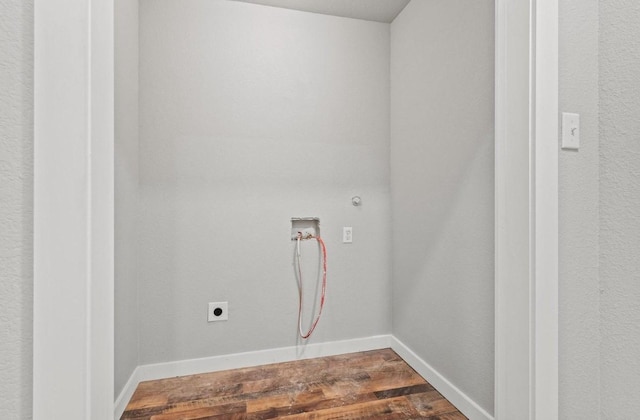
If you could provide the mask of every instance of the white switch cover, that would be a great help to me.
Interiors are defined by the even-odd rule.
[[[343,227],[343,243],[352,243],[353,241],[352,231],[352,227]]]
[[[562,149],[569,149],[578,150],[580,145],[580,118],[579,114],[571,113],[562,113]]]

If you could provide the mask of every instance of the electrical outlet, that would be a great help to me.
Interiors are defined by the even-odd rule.
[[[343,227],[343,243],[352,243],[353,241],[353,232],[352,227]]]
[[[228,320],[228,302],[208,302],[208,322],[223,321]]]

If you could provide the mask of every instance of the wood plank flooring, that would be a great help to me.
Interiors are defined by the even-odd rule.
[[[404,419],[459,420],[467,419],[437,391],[390,349],[379,350],[195,375],[143,382],[139,385],[120,420],[128,420],[265,419],[279,418],[292,420],[315,419]]]

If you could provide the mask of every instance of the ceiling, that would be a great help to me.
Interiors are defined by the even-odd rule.
[[[392,22],[395,18],[404,8],[408,4],[410,0],[233,0],[244,2],[316,13],[358,19],[388,23]]]

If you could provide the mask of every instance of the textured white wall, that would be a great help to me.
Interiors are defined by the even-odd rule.
[[[138,363],[138,329],[137,250],[138,174],[139,170],[138,149],[138,0],[115,0],[115,7],[115,159],[115,332],[115,394],[118,395]]]
[[[0,0],[0,102],[0,373],[0,418],[10,420],[24,420],[32,417],[32,364],[33,234],[33,16],[33,0]]]
[[[640,154],[640,3],[628,0],[602,0],[600,4],[600,167],[600,231],[601,345],[601,411],[603,419],[626,419],[637,418],[640,411]]]
[[[328,295],[324,314],[311,343],[383,334],[391,332],[389,193],[389,25],[234,2],[199,0],[143,0],[140,4],[140,290],[140,363],[149,363],[286,346],[296,344],[297,290],[292,265],[293,245],[290,239],[290,217],[319,215],[329,254]],[[206,323],[207,301],[228,300],[230,321],[222,323]],[[354,244],[341,244],[342,226],[354,227]],[[356,194],[363,198],[362,207],[351,206],[351,197]],[[306,261],[313,267],[312,244],[307,244]]]
[[[488,412],[493,411],[494,365],[494,128],[494,1],[443,0],[439,1],[412,1],[391,25],[391,168],[393,247],[393,333]]]
[[[0,81],[0,298],[0,409],[0,419],[32,419],[32,387],[33,259],[33,6],[33,0],[1,0],[0,5]]]
[[[579,152],[562,152],[560,163],[560,259],[561,277],[560,286],[560,400],[561,418],[602,419],[634,419],[640,409],[640,363],[638,357],[640,353],[640,264],[637,257],[640,246],[640,177],[640,119],[640,44],[639,37],[640,5],[636,2],[621,0],[582,1],[564,0],[561,4],[561,30],[560,93],[561,109],[581,113],[581,147]]]
[[[559,156],[559,406],[561,419],[599,419],[599,311],[598,256],[599,197],[598,72],[598,0],[564,0],[559,3],[560,9],[559,104],[561,112],[575,112],[581,114],[581,146],[579,151],[561,150]]]

